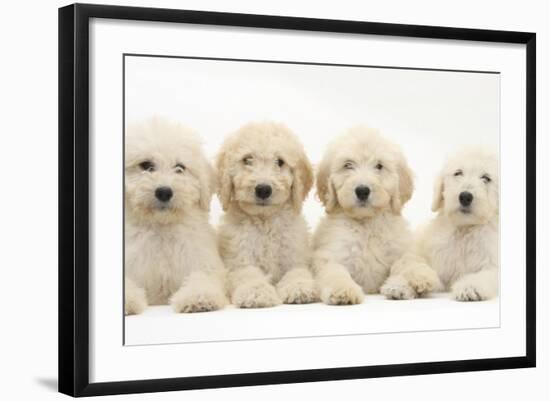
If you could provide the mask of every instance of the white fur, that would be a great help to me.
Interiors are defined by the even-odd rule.
[[[328,304],[354,304],[362,302],[364,293],[376,293],[388,276],[391,266],[410,245],[411,238],[407,223],[401,215],[402,206],[412,197],[413,185],[412,174],[399,148],[382,137],[375,130],[360,126],[350,130],[330,145],[321,162],[317,172],[317,193],[324,205],[327,213],[316,230],[313,241],[314,253],[313,265],[320,290],[321,300]],[[371,191],[366,202],[361,203],[354,190],[359,186],[367,186]]]
[[[498,255],[499,183],[497,157],[483,149],[469,148],[459,152],[449,159],[436,180],[432,209],[438,213],[434,219],[418,231],[413,248],[402,257],[392,268],[392,276],[385,285],[383,291],[388,297],[397,299],[412,298],[430,290],[450,290],[454,299],[461,301],[474,301],[490,299],[498,295]],[[470,210],[462,209],[458,199],[461,191],[468,191],[474,195]],[[492,180],[487,183],[483,176],[488,176]]]
[[[225,211],[219,229],[220,253],[229,272],[229,287],[232,302],[237,306],[248,308],[273,306],[282,303],[307,303],[317,300],[315,284],[310,269],[310,250],[307,225],[301,213],[301,206],[311,187],[313,178],[312,169],[300,143],[291,131],[281,124],[267,122],[247,124],[226,139],[216,159],[220,184],[219,196]],[[274,190],[268,201],[259,201],[254,193],[257,184],[269,184]],[[278,159],[283,161],[282,165],[278,165]]]
[[[223,307],[227,302],[224,285],[224,267],[218,252],[215,233],[208,221],[208,213],[211,196],[215,188],[215,176],[212,168],[203,155],[200,144],[195,136],[182,126],[157,118],[138,124],[129,126],[126,135],[125,194],[125,314],[140,314],[148,304],[153,305],[170,303],[176,312],[194,312],[215,310]],[[174,196],[165,205],[155,198],[155,189],[161,186],[171,187]],[[144,160],[153,163],[154,167],[147,171],[142,168]]]

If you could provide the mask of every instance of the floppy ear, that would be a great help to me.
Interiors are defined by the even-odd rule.
[[[229,206],[231,200],[232,192],[232,181],[231,177],[229,173],[228,158],[227,152],[224,146],[218,155],[216,161],[218,191],[217,191],[219,199],[222,205],[223,210],[226,211]]]
[[[199,204],[201,208],[205,211],[209,211],[212,194],[216,191],[217,185],[217,178],[214,170],[210,163],[205,159],[203,170],[200,177],[201,184]]]
[[[411,199],[414,188],[414,184],[413,179],[414,175],[412,171],[409,167],[405,159],[402,157],[399,161],[397,168],[398,179],[398,183],[397,194],[392,199],[392,209],[395,214],[400,214],[403,207],[407,202]]]
[[[438,211],[443,205],[443,189],[444,191],[443,184],[443,176],[441,173],[436,179],[434,186],[434,189],[431,210],[434,212]]]
[[[328,156],[326,155],[317,168],[316,181],[317,196],[323,204],[327,213],[329,213],[335,209],[337,205],[336,195],[333,187],[330,182],[330,161]]]
[[[294,209],[298,212],[300,211],[303,203],[313,184],[313,170],[311,165],[304,152],[302,152],[298,161],[293,170],[294,176],[291,195]]]

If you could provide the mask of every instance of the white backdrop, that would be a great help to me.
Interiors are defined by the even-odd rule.
[[[433,181],[447,155],[465,145],[485,145],[497,153],[499,141],[500,74],[373,68],[324,66],[156,57],[126,56],[125,72],[126,82],[126,122],[140,121],[153,115],[166,116],[195,130],[202,137],[206,153],[212,160],[225,136],[247,122],[261,120],[272,120],[285,123],[299,136],[312,163],[318,163],[328,142],[353,125],[364,124],[380,129],[381,133],[401,146],[416,176],[416,190],[411,201],[404,209],[404,214],[414,226],[429,218]],[[302,211],[313,229],[324,212],[312,189]],[[218,198],[213,198],[211,220],[216,224],[222,212]]]
[[[2,177],[6,196],[0,197],[1,235],[5,245],[0,254],[0,265],[4,268],[0,294],[3,328],[0,332],[0,370],[5,378],[0,393],[6,399],[63,400],[67,397],[56,393],[57,359],[57,225],[57,139],[57,8],[69,2],[51,0],[8,3],[0,30],[4,39],[0,98],[5,108],[1,123],[0,147],[4,149]],[[538,339],[548,338],[548,310],[550,302],[546,289],[550,284],[547,270],[543,269],[550,261],[550,251],[544,245],[544,235],[548,233],[549,216],[542,205],[549,204],[548,179],[550,161],[544,157],[549,149],[547,133],[550,127],[546,111],[549,107],[550,83],[545,73],[550,67],[550,31],[544,2],[529,0],[519,3],[513,2],[465,0],[455,3],[427,0],[365,3],[346,0],[331,2],[233,0],[230,5],[222,0],[109,0],[112,4],[149,6],[365,20],[386,22],[532,31],[537,31],[537,68],[539,72],[537,83],[538,167],[538,257]],[[104,399],[146,400],[216,400],[220,399],[259,400],[304,399],[331,400],[349,394],[370,398],[400,398],[430,400],[444,400],[485,399],[522,399],[526,393],[547,394],[550,371],[548,341],[538,341],[538,368],[532,369],[389,378],[195,391],[189,392],[104,397]],[[11,188],[21,188],[32,179],[34,194],[40,194],[39,206],[35,196],[20,196],[15,203]],[[37,165],[41,167],[40,179],[36,179]]]

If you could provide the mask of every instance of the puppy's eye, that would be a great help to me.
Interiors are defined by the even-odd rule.
[[[280,167],[284,166],[285,162],[283,159],[279,158],[277,158],[276,162],[279,167]]]
[[[454,174],[455,178],[457,176],[462,176],[463,174],[462,170],[457,170]]]
[[[175,167],[175,172],[178,174],[182,174],[186,169],[185,165],[178,163]]]
[[[354,169],[354,165],[353,162],[349,161],[346,161],[343,166],[344,170],[345,169],[351,170]]]
[[[153,162],[149,161],[144,161],[140,163],[139,166],[143,171],[151,172],[155,171],[155,166]]]
[[[383,165],[381,163],[377,163],[375,167],[377,170],[381,170],[383,169]]]
[[[492,179],[486,174],[485,174],[480,178],[486,183],[488,183],[492,181]]]
[[[251,156],[248,156],[244,157],[242,161],[244,163],[242,164],[248,165],[252,165],[252,162],[253,160]]]

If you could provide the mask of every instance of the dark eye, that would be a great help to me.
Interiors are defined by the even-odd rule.
[[[183,173],[186,169],[185,165],[178,163],[175,167],[175,172],[179,174]]]
[[[492,181],[492,179],[486,174],[485,174],[480,178],[486,183],[488,183]]]
[[[149,161],[144,161],[139,164],[139,165],[141,169],[148,172],[152,172],[155,171],[155,166],[153,162]]]
[[[462,170],[457,170],[454,174],[454,176],[462,176],[463,174]]]
[[[279,158],[276,161],[277,165],[280,167],[282,167],[285,163],[285,161],[283,159]]]
[[[383,165],[381,163],[377,163],[375,167],[377,170],[381,170],[383,169]]]
[[[352,161],[348,161],[346,162],[345,162],[343,167],[345,168],[343,169],[350,169],[348,170],[354,169],[354,165]]]
[[[244,160],[242,160],[245,165],[252,165],[252,160],[253,160],[251,156],[247,156],[242,159]]]

